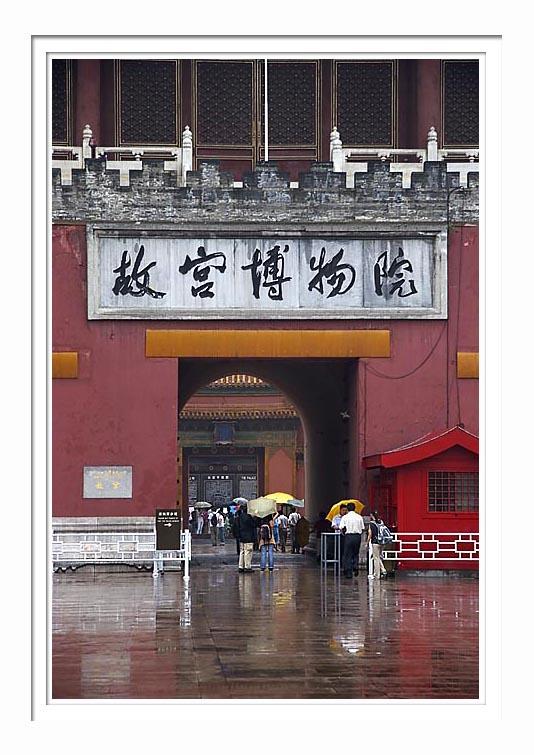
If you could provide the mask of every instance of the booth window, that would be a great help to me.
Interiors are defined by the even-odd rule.
[[[430,512],[442,513],[477,512],[479,507],[478,472],[440,472],[429,472],[428,479],[428,508]]]

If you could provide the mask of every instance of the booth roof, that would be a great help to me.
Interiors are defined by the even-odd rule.
[[[455,446],[459,446],[478,456],[479,450],[479,437],[458,426],[441,433],[429,434],[398,448],[367,456],[363,460],[365,468],[374,468],[378,467],[391,468],[413,463],[435,456]]]

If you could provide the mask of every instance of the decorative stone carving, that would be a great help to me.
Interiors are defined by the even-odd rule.
[[[426,159],[430,161],[437,161],[438,159],[437,131],[434,126],[431,126],[427,136],[427,155]]]

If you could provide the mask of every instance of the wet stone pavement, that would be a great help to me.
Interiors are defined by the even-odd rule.
[[[273,573],[259,571],[255,553],[253,574],[240,574],[229,558],[202,559],[192,570],[188,587],[179,572],[169,572],[155,580],[149,572],[94,573],[91,568],[53,575],[52,618],[52,699],[324,699],[478,699],[478,580],[464,577],[400,577],[374,582],[364,574],[350,580],[334,578],[331,572],[324,581],[312,558],[279,554]]]

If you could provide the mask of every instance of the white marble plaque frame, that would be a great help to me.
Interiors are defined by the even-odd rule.
[[[83,471],[83,499],[118,498],[132,498],[132,466],[109,466],[84,466]]]
[[[188,231],[168,228],[138,229],[130,227],[92,224],[87,229],[88,253],[88,319],[143,319],[152,320],[253,319],[447,319],[447,234],[445,229],[422,230],[369,231],[347,235],[347,231],[324,230],[308,233],[262,231],[234,232],[199,229]],[[272,299],[264,278],[254,297],[252,269],[242,269],[252,263],[255,250],[259,250],[263,262],[273,246],[278,246],[284,259],[284,277],[291,279],[283,285],[283,300]],[[131,273],[142,246],[145,252],[137,270],[142,271],[150,265],[148,284],[152,293],[140,295],[134,284],[127,294],[115,291],[123,254],[127,251],[127,274]],[[323,262],[328,263],[343,248],[338,270],[343,270],[345,278],[335,277],[329,283],[327,274],[310,289],[323,247],[326,252]],[[207,278],[194,280],[194,267],[187,272],[178,272],[186,261],[197,259],[199,246],[206,255],[215,255],[210,263],[226,269],[211,267]],[[399,254],[399,249],[411,265],[410,273],[406,266],[398,268],[401,273],[406,270],[404,287],[392,287],[396,279],[387,276]],[[198,291],[206,281],[211,282],[212,298],[198,296]],[[377,282],[378,258],[382,272]],[[333,293],[337,284],[341,293]]]

